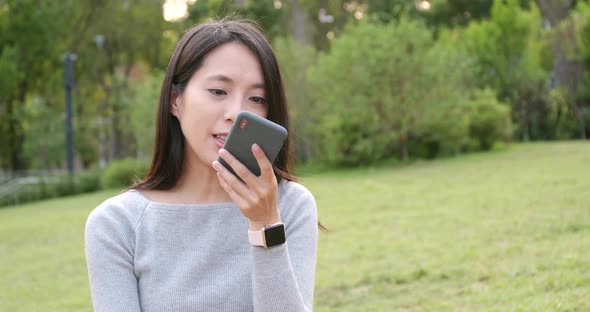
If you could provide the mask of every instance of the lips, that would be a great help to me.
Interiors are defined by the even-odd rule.
[[[228,134],[226,133],[219,133],[217,134],[213,134],[213,138],[215,139],[217,144],[219,148],[223,147],[224,144],[226,140]]]

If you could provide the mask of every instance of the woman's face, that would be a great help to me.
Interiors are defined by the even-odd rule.
[[[172,114],[178,118],[185,140],[185,160],[196,161],[212,169],[211,164],[217,157],[219,150],[223,145],[230,129],[239,111],[245,110],[265,118],[267,117],[267,107],[265,93],[263,73],[257,57],[248,47],[241,43],[229,42],[215,48],[204,57],[201,67],[193,74],[182,94],[172,97]]]

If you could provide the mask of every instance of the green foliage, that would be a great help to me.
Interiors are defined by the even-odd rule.
[[[264,29],[265,35],[272,38],[282,35],[285,20],[288,16],[286,11],[275,9],[271,3],[263,1],[247,1],[245,6],[236,8],[236,12],[239,16],[243,16],[256,22]]]
[[[16,88],[18,80],[23,73],[18,71],[17,62],[17,57],[18,55],[17,48],[13,46],[8,46],[0,50],[0,73],[2,73],[0,76],[0,95],[2,95],[2,100]]]
[[[410,148],[414,157],[432,159],[441,156],[455,155],[464,151],[469,139],[469,129],[470,115],[466,113],[466,104],[462,102],[449,108],[427,111],[424,119],[413,133]]]
[[[310,71],[308,77],[311,83],[319,119],[315,129],[321,138],[321,156],[330,162],[353,165],[392,157],[395,151],[400,151],[402,160],[407,157],[408,144],[416,136],[423,137],[425,141],[436,140],[448,145],[459,146],[465,139],[466,133],[464,121],[454,124],[437,116],[457,116],[466,101],[468,82],[470,75],[470,58],[447,42],[435,43],[431,32],[421,23],[407,19],[403,19],[398,22],[385,25],[363,23],[350,29],[342,36],[335,40],[330,52],[321,55],[317,66]],[[446,133],[439,132],[438,138],[431,130],[450,127]]]
[[[325,116],[315,130],[321,134],[320,149],[321,153],[320,158],[327,163],[346,166],[354,166],[362,164],[369,164],[385,158],[389,153],[395,143],[393,136],[388,136],[381,126],[379,120],[368,115],[362,116],[357,116],[351,113],[346,112],[342,112],[337,116]]]
[[[23,157],[23,145],[27,134],[24,130],[18,114],[22,113],[27,97],[36,92],[41,92],[47,83],[48,77],[54,72],[59,61],[59,55],[55,48],[61,45],[53,40],[59,37],[59,26],[61,19],[57,18],[59,13],[59,4],[52,2],[40,2],[32,0],[5,0],[0,5],[0,120],[2,124],[0,139],[0,143],[3,147],[0,153],[0,166],[14,170],[23,170],[27,168],[27,164]]]
[[[464,26],[473,21],[489,17],[494,0],[488,0],[471,1],[467,0],[444,0],[442,1],[431,1],[432,6],[430,10],[426,10],[421,13],[430,25],[443,26],[441,25],[454,26]]]
[[[572,13],[576,32],[576,43],[579,50],[579,57],[585,66],[584,75],[584,81],[579,93],[580,98],[590,103],[590,3],[584,2],[579,2],[574,12]],[[590,114],[590,104],[585,108],[587,114]]]
[[[475,146],[477,150],[482,150],[486,151],[492,149],[495,142],[510,139],[512,130],[510,111],[509,107],[505,104],[497,101],[495,92],[489,89],[475,92],[469,107],[470,109],[469,132],[470,138],[476,142]]]
[[[35,201],[58,197],[63,197],[83,193],[94,192],[100,189],[100,172],[96,170],[88,170],[90,171],[77,172],[71,177],[67,174],[50,174],[38,177],[34,176],[26,179],[20,188],[8,195],[0,198],[0,207],[9,205],[20,204]]]
[[[351,165],[391,158],[423,157],[430,158],[470,150],[473,140],[468,127],[479,117],[472,113],[470,99],[474,89],[490,88],[496,92],[498,100],[509,105],[514,125],[513,136],[522,139],[567,139],[578,135],[580,125],[590,113],[590,6],[587,1],[577,1],[570,15],[564,17],[564,27],[546,30],[535,0],[451,0],[431,1],[431,10],[417,11],[415,2],[399,0],[318,1],[312,0],[282,1],[279,9],[270,1],[200,0],[189,6],[189,18],[180,22],[165,22],[162,17],[162,5],[151,0],[61,1],[5,0],[0,2],[0,169],[16,170],[63,167],[64,154],[63,114],[64,103],[62,54],[73,51],[77,56],[74,66],[74,143],[76,163],[86,169],[125,157],[149,158],[153,147],[155,112],[163,73],[175,43],[185,30],[197,23],[230,15],[241,16],[256,20],[272,40],[280,62],[291,107],[293,138],[299,160]],[[555,42],[571,43],[567,57],[583,66],[584,79],[577,88],[576,100],[567,97],[564,103],[559,90],[546,90],[554,86]],[[321,8],[334,20],[323,24],[318,17]],[[103,35],[102,45],[96,42],[97,35]],[[325,51],[320,60],[316,51]],[[432,26],[429,30],[420,20]]]
[[[479,22],[473,22],[469,24],[464,33],[461,43],[476,59],[477,83],[480,88],[492,88],[498,92],[498,97],[501,101],[510,103],[512,115],[518,123],[517,133],[524,139],[537,138],[534,133],[540,133],[539,129],[534,129],[531,125],[544,123],[547,101],[544,95],[545,86],[552,61],[547,60],[548,55],[542,51],[550,49],[545,32],[537,25],[541,25],[541,18],[538,9],[534,6],[527,10],[522,9],[518,0],[496,0],[493,5],[490,19]]]
[[[577,129],[577,125],[575,121],[575,117],[568,103],[567,91],[563,88],[555,88],[550,91],[548,97],[549,109],[548,116],[549,114],[548,120],[552,125],[552,130],[554,133],[554,138],[559,140],[570,139]]]
[[[290,38],[275,38],[273,41],[273,47],[278,59],[287,95],[290,112],[293,143],[294,143],[298,161],[305,162],[311,159],[314,155],[315,141],[313,137],[314,133],[310,130],[312,126],[317,120],[317,115],[313,113],[315,105],[312,96],[312,91],[306,76],[306,71],[317,63],[317,52],[313,47],[304,44]]]
[[[433,87],[429,87],[427,92],[431,93],[430,97],[425,97],[428,101],[421,118],[417,120],[415,129],[411,134],[413,139],[410,143],[410,149],[415,157],[434,158],[438,156],[454,155],[464,151],[469,139],[469,133],[468,126],[470,117],[468,108],[470,100],[469,96],[472,92],[475,73],[473,69],[474,60],[466,51],[456,44],[453,31],[439,33],[438,39],[434,46],[428,51],[429,69],[429,77]]]
[[[62,117],[63,112],[56,112],[44,102],[44,98],[35,97],[26,103],[23,114],[22,123],[24,130],[28,135],[25,137],[23,155],[31,169],[55,169],[60,168],[65,157],[65,123]]]
[[[124,188],[129,186],[138,179],[142,178],[149,170],[149,163],[135,159],[127,158],[127,159],[112,161],[104,171],[101,178],[101,187],[105,189],[116,188]]]
[[[138,157],[143,159],[151,156],[155,139],[156,118],[157,114],[161,85],[164,77],[164,73],[157,70],[145,75],[142,81],[131,82],[129,97],[125,100],[129,103],[130,114],[131,116],[130,121]]]
[[[480,70],[481,84],[492,87],[503,92],[512,99],[514,98],[509,90],[523,69],[524,55],[527,51],[528,37],[533,27],[539,24],[540,20],[538,12],[528,13],[522,10],[517,0],[496,0],[492,8],[491,19],[479,22],[471,22],[465,32],[465,38],[464,42],[467,47],[478,59]]]
[[[94,192],[101,189],[101,171],[97,169],[92,169],[76,174],[76,187],[77,193],[83,193]]]

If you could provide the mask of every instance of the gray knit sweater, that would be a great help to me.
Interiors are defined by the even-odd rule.
[[[249,245],[247,235],[248,223],[237,207],[231,202],[209,204],[172,204],[150,201],[137,191],[128,191],[105,201],[92,212],[87,220],[85,236],[86,257],[92,298],[95,311],[147,311],[311,311],[313,305],[314,283],[317,243],[317,213],[314,198],[306,188],[294,182],[279,183],[279,197],[278,204],[282,220],[286,228],[287,244],[266,249]]]

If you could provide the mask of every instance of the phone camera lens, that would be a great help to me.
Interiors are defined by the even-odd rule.
[[[244,118],[245,119],[241,119],[239,124],[239,128],[241,129],[245,129],[246,128],[248,124],[248,120]]]

